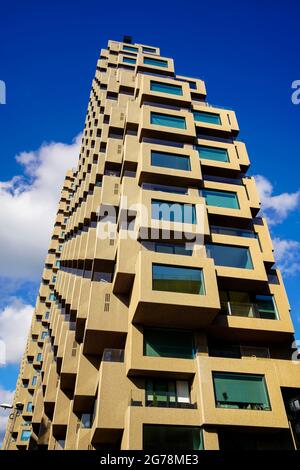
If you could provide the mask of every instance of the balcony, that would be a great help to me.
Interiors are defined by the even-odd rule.
[[[259,428],[288,429],[288,423],[280,391],[280,384],[275,362],[269,359],[254,360],[246,357],[241,360],[227,358],[198,356],[197,357],[198,373],[201,378],[200,385],[201,394],[203,398],[203,420],[208,425],[226,425],[239,422],[239,426],[243,426]]]
[[[196,151],[192,149],[178,148],[174,148],[162,145],[146,143],[142,143],[138,161],[137,176],[140,185],[145,182],[152,182],[172,185],[173,184],[178,184],[179,180],[181,185],[198,185],[202,178],[198,155]]]
[[[248,303],[226,302],[221,302],[221,314],[229,315],[248,318],[258,318],[275,320],[278,319],[277,313],[275,309],[271,310],[263,310],[259,304],[253,303]]]
[[[211,175],[225,176],[236,178],[240,172],[246,173],[250,165],[248,156],[245,144],[239,141],[234,141],[231,143],[214,141],[203,138],[198,138],[196,148],[204,174],[206,172]]]
[[[139,129],[139,140],[141,141],[143,137],[148,137],[162,139],[170,139],[174,141],[189,142],[194,142],[196,135],[195,127],[192,114],[186,110],[182,110],[180,111],[144,105],[142,107],[141,122]]]
[[[189,256],[160,253],[142,250],[137,257],[136,271],[129,310],[129,316],[131,321],[139,323],[161,326],[198,327],[209,324],[215,317],[219,308],[219,299],[216,282],[216,278],[212,261],[199,256]],[[186,273],[191,276],[190,281],[182,279]]]
[[[83,342],[83,351],[85,355],[92,354],[101,355],[104,349],[109,347],[116,348],[123,347],[126,335],[128,322],[127,317],[127,307],[117,296],[111,293],[111,284],[103,282],[92,282],[90,290],[91,294],[87,307],[87,318],[85,328],[85,334]]]
[[[219,107],[207,106],[207,103],[200,103],[197,105],[195,105],[193,110],[195,123],[197,127],[198,132],[200,131],[204,135],[210,135],[224,137],[237,136],[239,132],[239,127],[237,121],[236,116],[234,111],[224,109]]]
[[[91,430],[92,444],[96,444],[114,446],[118,446],[121,438],[124,427],[124,417],[126,409],[128,405],[129,387],[130,383],[125,374],[125,365],[123,361],[124,350],[110,349],[109,348],[104,350],[103,356],[97,376],[97,381],[98,393],[96,397],[95,408],[95,416]]]
[[[159,57],[151,55],[147,56],[143,54],[139,54],[137,57],[137,71],[139,72],[143,71],[148,72],[158,72],[161,74],[172,76],[174,75],[174,63],[173,59],[159,56]]]
[[[191,95],[188,83],[179,81],[175,81],[171,78],[156,77],[145,75],[142,76],[139,98],[139,102],[141,106],[144,100],[148,100],[155,101],[159,103],[166,104],[182,106],[190,106],[191,99]]]
[[[172,393],[168,392],[161,392],[153,395],[151,400],[148,393],[144,390],[135,389],[131,390],[131,394],[129,404],[129,406],[149,407],[154,408],[191,409],[197,409],[197,403],[192,403],[189,401],[182,401],[176,396]]]

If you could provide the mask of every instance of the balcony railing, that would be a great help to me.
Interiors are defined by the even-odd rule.
[[[267,404],[261,403],[243,402],[217,401],[217,407],[220,408],[242,409],[251,410],[261,410],[268,411],[270,410],[270,406],[266,405]]]
[[[259,308],[258,304],[252,303],[247,303],[225,302],[221,302],[221,313],[227,315],[242,317],[250,318],[254,318],[269,319],[273,317],[273,320],[277,318],[276,312],[270,312],[272,311],[266,312]]]
[[[155,392],[151,395],[151,399],[149,399],[149,394],[147,394],[145,390],[132,390],[129,405],[143,407],[141,406],[149,407],[170,408],[193,409],[197,409],[197,404],[186,401],[181,400],[173,394],[169,392],[159,392],[159,394],[155,394]]]
[[[124,362],[124,350],[122,349],[110,349],[106,348],[105,350],[104,348],[102,360],[106,362]]]
[[[260,358],[270,358],[270,352],[269,348],[265,347],[253,346],[247,346],[241,345],[240,347],[241,355],[245,357]]]

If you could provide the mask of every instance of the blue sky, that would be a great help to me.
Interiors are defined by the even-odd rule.
[[[5,81],[7,89],[7,105],[0,105],[0,147],[1,155],[0,190],[4,191],[5,205],[0,198],[2,223],[0,230],[0,327],[2,314],[3,333],[7,331],[3,314],[16,320],[17,327],[22,316],[24,328],[28,327],[28,306],[34,305],[52,219],[46,219],[47,208],[54,210],[56,202],[51,199],[51,180],[45,198],[45,210],[31,205],[30,198],[19,199],[20,190],[38,195],[45,180],[44,163],[56,162],[55,172],[63,171],[78,153],[79,141],[74,140],[83,128],[90,88],[100,48],[105,46],[108,39],[122,40],[123,34],[130,34],[136,42],[160,47],[162,55],[175,58],[176,73],[203,78],[206,82],[209,103],[235,109],[241,130],[240,138],[245,141],[252,164],[250,173],[264,176],[261,186],[267,214],[273,221],[271,228],[272,234],[277,240],[279,259],[286,273],[285,281],[293,311],[296,337],[300,338],[300,306],[299,291],[300,271],[299,166],[300,148],[299,139],[300,105],[294,105],[291,100],[291,82],[300,78],[299,61],[299,22],[300,4],[296,1],[201,1],[153,1],[145,7],[141,1],[109,2],[90,0],[40,2],[12,0],[1,5],[0,54],[0,79]],[[13,390],[18,367],[17,353],[11,353],[10,365],[0,368],[0,386],[4,390]],[[6,256],[7,234],[1,235],[7,226],[17,235],[12,242],[11,257]],[[37,210],[45,220],[45,229],[39,236],[34,223]],[[35,231],[35,243],[29,244],[30,230]],[[13,242],[18,246],[18,256],[14,255]],[[53,169],[53,181],[59,186]]]

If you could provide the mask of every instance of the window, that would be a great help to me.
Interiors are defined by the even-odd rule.
[[[184,194],[184,195],[188,194],[188,189],[185,187],[173,186],[157,184],[147,183],[142,183],[142,188],[146,190],[157,191],[168,192],[166,193]]]
[[[211,160],[221,162],[228,162],[229,160],[228,153],[227,149],[218,148],[205,146],[201,145],[196,145],[196,149],[198,152],[200,159]]]
[[[156,49],[149,47],[143,47],[142,49],[144,53],[156,53]]]
[[[49,296],[49,300],[51,301],[55,301],[56,299],[56,297],[54,293],[51,293]]]
[[[213,372],[213,378],[216,406],[220,408],[249,409],[247,410],[271,410],[269,399],[264,376],[251,374],[243,374],[223,372]]]
[[[54,448],[62,450],[65,448],[65,439],[57,439],[56,443],[56,447]]]
[[[204,295],[204,286],[203,273],[202,269],[196,268],[176,266],[157,264],[152,264],[152,286],[153,290],[193,294],[200,295]]]
[[[194,340],[193,333],[189,331],[172,329],[154,328],[146,328],[144,331],[144,355],[154,357],[170,357],[188,359],[193,359],[195,354]]]
[[[48,310],[45,314],[45,318],[46,320],[49,319],[50,312]]]
[[[160,200],[152,200],[152,218],[158,220],[162,220],[166,221],[192,224],[196,224],[196,210],[194,205],[188,204],[177,203]]]
[[[273,296],[269,295],[256,295],[255,298],[255,302],[259,317],[265,319],[278,319],[278,315],[277,310]]]
[[[173,380],[159,379],[155,378],[146,380],[146,406],[174,407],[184,407],[188,408],[191,407],[190,398],[190,389],[189,382],[185,380]]]
[[[238,209],[240,208],[237,196],[235,192],[216,190],[208,189],[204,189],[200,191],[200,195],[205,198],[206,204],[211,206],[234,209]]]
[[[215,124],[220,125],[221,123],[220,115],[215,113],[211,113],[202,111],[194,111],[193,113],[195,121],[200,122],[208,123],[211,124]]]
[[[214,357],[221,357],[230,358],[241,359],[241,350],[240,345],[236,344],[232,344],[220,342],[219,340],[217,341],[213,341],[209,340],[208,343],[209,356]]]
[[[26,407],[26,411],[31,413],[33,411],[33,407],[32,402],[28,402]]]
[[[191,170],[190,162],[190,158],[188,156],[157,151],[151,150],[151,165],[166,168],[176,169],[180,170],[189,171]]]
[[[189,84],[189,88],[192,89],[196,89],[197,87],[197,86],[196,82],[187,80],[182,78],[179,78],[179,80],[185,82]]]
[[[124,45],[123,48],[123,50],[136,53],[138,52],[138,49],[134,47],[130,46],[128,46]]]
[[[256,295],[252,293],[239,291],[220,291],[220,296],[222,309],[221,313],[228,315],[238,316],[250,318],[257,318],[277,320],[279,318],[276,306],[275,301],[272,295]]]
[[[191,250],[186,248],[185,245],[176,244],[162,243],[158,243],[158,242],[154,244],[154,248],[156,252],[183,255],[190,256],[194,253],[192,249]]]
[[[248,269],[253,269],[253,265],[251,257],[249,248],[229,245],[211,244],[207,244],[206,247],[208,257],[213,258],[216,265],[230,267]]]
[[[150,84],[150,90],[156,92],[164,93],[182,96],[183,95],[182,88],[182,86],[165,83],[155,81],[151,81]]]
[[[144,57],[144,61],[143,61],[145,65],[151,65],[153,66],[166,68],[168,67],[168,63],[166,60],[156,59],[148,57]]]
[[[80,427],[85,429],[93,427],[92,426],[92,414],[90,413],[82,413],[81,418],[81,423]]]
[[[143,424],[143,450],[164,451],[167,449],[180,450],[186,451],[189,450],[204,450],[202,432],[200,428],[195,426],[186,426],[164,425],[157,425]]]
[[[177,142],[173,140],[161,139],[159,139],[151,137],[143,137],[141,142],[150,143],[172,147],[183,148],[184,146],[185,145],[181,142]]]
[[[32,379],[31,383],[34,387],[36,385],[37,381],[37,376],[33,376]]]
[[[42,340],[46,338],[48,336],[48,332],[47,331],[43,331],[41,337]]]
[[[23,430],[21,433],[21,441],[28,441],[30,438],[31,434],[31,430]]]
[[[136,64],[136,59],[134,58],[127,57],[123,57],[123,62],[125,63],[132,64]]]
[[[275,432],[267,432],[265,429],[264,432],[250,432],[247,430],[241,432],[241,430],[237,431],[227,430],[226,428],[218,430],[219,450],[234,451],[237,449],[240,451],[267,450],[265,451],[278,450],[294,450],[294,444],[292,440],[290,430],[278,430]]]
[[[212,225],[210,228],[212,233],[216,233],[231,236],[236,236],[248,238],[257,238],[257,234],[251,230],[247,229],[235,228],[219,226]]]
[[[58,268],[60,268],[60,261],[56,261],[55,266]]]
[[[40,362],[42,359],[42,354],[40,353],[38,353],[36,357],[37,362]]]
[[[182,129],[186,129],[186,122],[184,117],[178,116],[167,115],[153,112],[151,112],[151,115],[150,120],[151,124],[157,125]]]

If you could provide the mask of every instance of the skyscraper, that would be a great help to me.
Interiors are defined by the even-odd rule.
[[[21,365],[12,412],[4,442],[4,448],[15,449],[230,449],[233,444],[242,449],[300,448],[300,374],[288,301],[280,273],[275,267],[271,238],[265,219],[260,214],[260,203],[254,179],[247,175],[249,161],[245,144],[238,139],[239,127],[234,111],[211,105],[206,99],[204,80],[176,75],[172,59],[161,56],[159,48],[135,44],[127,37],[124,42],[109,41],[107,49],[102,49],[91,91],[78,166],[66,175],[26,348]]]

